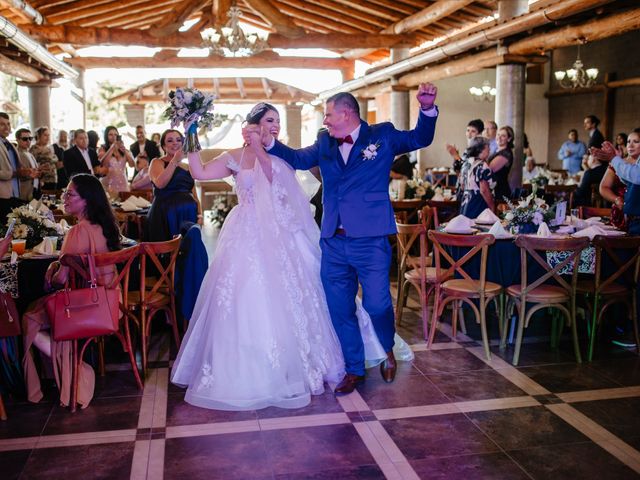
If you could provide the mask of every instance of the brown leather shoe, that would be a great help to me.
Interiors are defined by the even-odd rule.
[[[387,352],[387,358],[380,366],[380,371],[383,379],[386,383],[390,383],[394,381],[396,373],[397,367],[396,360],[392,350],[391,352]]]
[[[340,383],[335,387],[334,391],[336,395],[345,395],[353,392],[358,384],[362,384],[365,380],[365,376],[361,376],[347,373]]]

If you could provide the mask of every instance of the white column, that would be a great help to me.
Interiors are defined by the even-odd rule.
[[[391,82],[390,105],[390,109],[391,121],[396,128],[402,130],[409,130],[410,118],[409,108],[410,104],[409,95],[409,89],[405,87],[401,87],[397,85],[397,81],[394,77]],[[392,48],[390,51],[392,64],[402,60],[409,56],[409,48]]]
[[[50,104],[50,85],[44,84],[29,84],[28,89],[29,109],[30,125],[33,132],[38,128],[44,126],[51,127]]]

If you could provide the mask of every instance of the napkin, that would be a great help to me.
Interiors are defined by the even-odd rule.
[[[463,215],[458,215],[449,221],[447,225],[444,229],[445,232],[450,233],[469,233],[474,221]]]
[[[52,255],[55,250],[55,246],[53,243],[51,238],[45,237],[41,243],[37,245],[33,248],[33,252],[40,254],[47,255]]]
[[[600,235],[606,235],[607,231],[596,225],[592,225],[573,234],[574,237],[587,237],[592,240],[595,236]]]
[[[478,221],[484,223],[494,223],[499,221],[499,218],[495,215],[491,209],[487,208],[485,210],[480,213],[476,219],[476,221]]]
[[[546,222],[542,222],[539,226],[538,230],[537,231],[537,236],[545,238],[552,236],[548,226]]]
[[[437,201],[442,202],[440,201],[445,201],[444,196],[440,193],[435,193],[435,195],[430,199],[433,201]]]
[[[10,263],[13,264],[17,263],[18,258],[18,254],[14,251],[12,251],[10,259]]]
[[[129,202],[130,201],[135,205],[139,207],[140,208],[146,208],[151,206],[151,203],[147,200],[141,197],[138,197],[134,195],[133,195],[128,198]]]
[[[120,205],[120,207],[123,211],[127,212],[131,212],[136,211],[140,209],[140,207],[135,204],[131,199],[131,197],[130,197]]]
[[[488,232],[489,234],[493,235],[493,236],[498,239],[511,238],[514,236],[512,234],[505,230],[501,222],[498,219],[492,226]]]
[[[588,223],[591,224],[593,223],[594,224],[602,223],[601,221],[601,217],[599,216],[593,216],[595,217],[590,217],[584,220]]]
[[[575,185],[577,184],[575,180],[576,179],[570,178],[565,182],[565,185]]]
[[[62,232],[65,233],[71,228],[66,219],[62,218],[58,224],[59,225]]]
[[[567,226],[562,226],[557,229],[556,232],[556,233],[561,234],[570,234],[574,232],[574,227],[570,225],[565,225]]]

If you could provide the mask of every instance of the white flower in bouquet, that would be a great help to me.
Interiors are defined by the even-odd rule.
[[[512,221],[514,219],[514,215],[513,212],[509,211],[510,212],[507,212],[505,216],[505,220],[510,221]]]
[[[27,237],[29,232],[29,228],[25,225],[17,225],[14,229],[13,234],[13,238],[16,239],[26,239]]]
[[[422,186],[420,186],[416,188],[416,196],[421,197],[426,194],[426,189]]]
[[[532,220],[535,225],[540,225],[544,220],[542,213],[540,211],[536,211],[534,212]]]
[[[165,110],[163,115],[170,120],[172,128],[176,128],[179,124],[183,123],[186,134],[186,138],[183,146],[184,152],[191,152],[201,150],[197,137],[197,127],[208,128],[219,125],[221,121],[220,117],[213,113],[215,95],[203,94],[200,90],[193,88],[177,88],[176,90],[169,93],[169,98],[170,104]]]

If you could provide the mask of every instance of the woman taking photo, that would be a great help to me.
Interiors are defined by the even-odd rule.
[[[120,192],[125,191],[129,191],[129,185],[127,177],[126,166],[135,167],[133,156],[126,148],[115,126],[109,126],[105,129],[104,138],[104,145],[100,147],[98,154],[98,158],[102,166],[108,168],[107,173],[101,180],[104,187],[111,197],[115,197]]]
[[[492,171],[486,161],[489,155],[489,140],[484,137],[479,136],[472,139],[465,153],[466,157],[469,159],[470,165],[465,181],[465,189],[462,195],[461,209],[460,213],[474,220],[483,211],[487,208],[494,210],[495,206],[494,197],[492,193],[492,189],[495,184]]]

